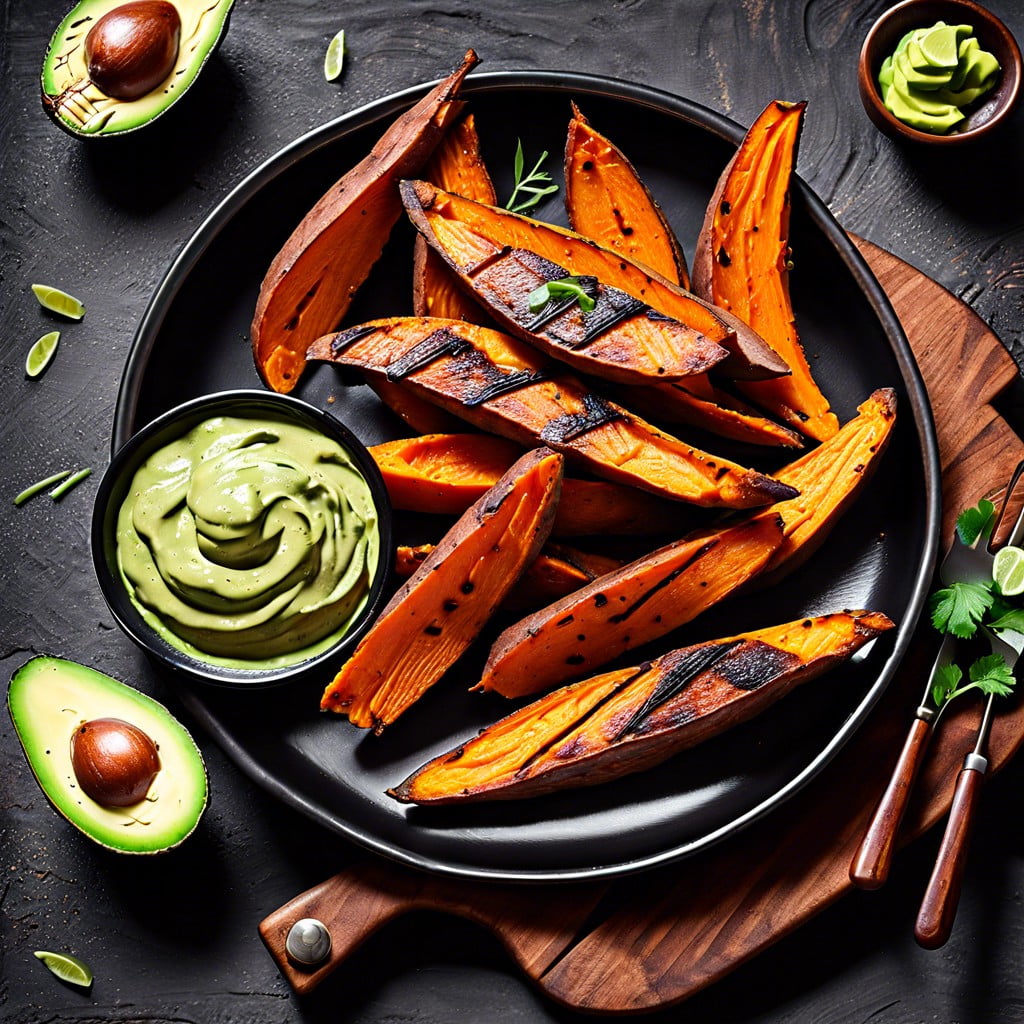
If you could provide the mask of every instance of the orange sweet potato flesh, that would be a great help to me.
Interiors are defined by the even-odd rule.
[[[461,517],[406,583],[402,585],[323,694],[320,708],[345,714],[353,724],[381,732],[439,680],[469,646],[530,563],[535,560],[550,531],[562,476],[562,457],[545,449],[535,449],[518,460],[493,488]]]
[[[510,698],[541,692],[587,674],[632,649],[657,638],[690,621],[757,575],[782,543],[782,519],[770,511],[742,524],[698,533],[668,545],[592,582],[587,586],[506,628],[493,644],[477,689],[493,690]]]
[[[522,611],[535,609],[567,595],[621,565],[621,561],[605,556],[583,551],[563,545],[548,543],[527,569],[503,603],[505,610]],[[400,546],[396,549],[395,570],[400,577],[411,576],[435,548],[432,544]]]
[[[478,61],[471,49],[460,67],[390,126],[367,156],[337,182],[309,211],[275,257],[263,280],[251,327],[252,348],[257,370],[266,385],[279,393],[292,391],[305,367],[305,350],[314,339],[339,325],[355,293],[379,256],[402,211],[395,186],[399,179],[418,173],[460,108],[455,99],[463,79]]]
[[[494,186],[481,155],[474,117],[471,112],[451,127],[434,153],[425,171],[425,177],[440,188],[493,206],[497,201]],[[416,315],[441,317],[488,325],[490,321],[480,305],[466,293],[443,259],[427,245],[422,236],[417,235],[414,247],[413,274],[413,310]]]
[[[896,418],[896,394],[890,387],[875,391],[858,409],[858,415],[850,420],[831,438],[800,459],[777,472],[775,477],[799,489],[799,496],[772,506],[785,522],[783,543],[773,556],[758,584],[770,584],[799,567],[819,546],[873,473],[887,447]]]
[[[728,349],[731,356],[716,365],[716,371],[733,378],[762,379],[789,373],[789,368],[779,356],[747,326],[727,312],[715,308],[654,272],[576,233],[459,196],[422,181],[406,181],[400,187],[403,202],[413,222],[427,225],[439,244],[463,252],[463,266],[470,268],[507,247],[531,252],[577,276],[594,276],[605,285],[619,290],[682,323]]]
[[[823,442],[836,433],[839,422],[813,378],[795,326],[788,281],[790,199],[790,184],[805,103],[771,102],[753,124],[737,152],[723,172],[708,207],[694,259],[693,286],[696,293],[736,315],[756,331],[791,367],[792,375],[769,382],[743,382],[741,389],[764,409],[806,435]]]
[[[461,420],[432,403],[421,398],[400,383],[393,382],[379,376],[369,381],[369,385],[381,401],[396,415],[411,428],[421,434],[440,434],[457,432],[464,428],[464,424]]]
[[[457,516],[482,495],[522,453],[519,445],[491,434],[435,433],[413,438],[393,440],[369,448],[380,470],[394,506],[398,509]],[[679,506],[633,488],[602,481],[565,478],[552,532],[552,536],[625,535],[681,534],[686,519]]]
[[[550,370],[532,348],[499,332],[461,322],[431,318],[392,318],[370,322],[320,339],[309,349],[308,358],[356,367],[372,375],[401,380],[417,393],[485,430],[508,437],[523,444],[546,444],[604,479],[635,486],[658,495],[701,506],[745,508],[761,506],[795,496],[795,489],[760,473],[704,452],[652,427],[632,413],[594,393],[571,375]]]
[[[620,149],[592,127],[574,103],[573,116],[569,125],[564,159],[565,205],[572,230],[597,242],[605,248],[621,252],[632,261],[644,264],[672,282],[689,289],[689,277],[682,249],[667,219],[632,164]],[[434,178],[430,178],[434,183],[463,195]]]
[[[517,711],[417,770],[388,794],[403,802],[429,804],[526,798],[571,788],[595,785],[654,766],[760,713],[795,688],[835,666],[894,625],[884,614],[868,612],[844,612],[802,620],[676,650],[642,666],[612,671],[557,690]]]
[[[579,371],[626,384],[672,381],[705,372],[728,356],[727,349],[698,330],[592,275],[578,280],[593,307],[586,310],[574,296],[552,298],[546,305],[534,306],[533,297],[543,287],[571,276],[563,261],[555,260],[524,247],[497,244],[464,222],[453,231],[445,220],[432,217],[418,205],[416,191],[403,184],[407,212],[421,236],[438,253],[499,326],[531,344],[550,357],[567,363]]]

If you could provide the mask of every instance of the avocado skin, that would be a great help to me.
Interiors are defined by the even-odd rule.
[[[178,60],[167,78],[152,91],[134,100],[122,100],[106,95],[88,79],[83,43],[89,28],[105,14],[123,5],[126,0],[81,0],[66,15],[52,36],[43,60],[41,78],[41,98],[44,111],[63,130],[78,138],[99,138],[125,134],[143,128],[168,110],[189,89],[226,34],[234,0],[171,0],[181,16],[182,29]],[[193,47],[194,38],[200,41]]]
[[[195,830],[208,802],[208,778],[202,755],[188,731],[162,704],[104,673],[65,659],[42,655],[31,659],[14,672],[8,688],[8,710],[28,762],[42,790],[55,809],[89,838],[107,848],[121,853],[152,854],[175,848]],[[80,722],[103,716],[122,718],[146,732],[157,745],[162,766],[145,800],[129,808],[101,807],[82,792],[71,766],[71,734]]]

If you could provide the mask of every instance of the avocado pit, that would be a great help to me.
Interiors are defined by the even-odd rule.
[[[133,0],[110,11],[97,20],[86,36],[85,49],[89,79],[106,95],[122,100],[135,100],[154,90],[173,70],[178,56],[181,32],[181,19],[176,7],[166,0]]]
[[[126,807],[138,803],[145,798],[161,766],[157,745],[146,732],[128,722],[114,718],[100,718],[79,724],[71,737],[71,762],[76,779],[84,792],[97,803],[105,807]]]

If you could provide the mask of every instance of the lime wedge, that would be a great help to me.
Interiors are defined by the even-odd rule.
[[[70,319],[81,320],[86,309],[81,301],[57,288],[50,286],[32,283],[31,288],[41,305],[46,309],[64,316]]]
[[[937,68],[952,69],[956,68],[958,61],[958,38],[956,26],[940,24],[919,36],[917,41],[922,55],[927,63]]]
[[[26,358],[25,367],[26,375],[30,378],[35,378],[41,375],[54,357],[57,349],[60,337],[60,331],[52,331],[39,338],[31,347]]]
[[[91,969],[81,960],[71,955],[47,951],[35,951],[34,956],[41,960],[53,974],[63,981],[86,988],[92,984],[93,976]]]
[[[340,30],[330,42],[326,52],[324,63],[324,74],[327,81],[334,81],[340,76],[343,67],[345,51],[345,30]]]
[[[998,585],[1002,594],[1009,597],[1021,595],[1024,591],[1024,549],[1013,546],[1007,546],[1000,549],[995,555],[992,570],[993,578]]]

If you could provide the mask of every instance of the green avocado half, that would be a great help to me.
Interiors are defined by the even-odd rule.
[[[57,657],[37,656],[15,671],[8,689],[8,709],[31,769],[44,793],[58,812],[95,842],[118,852],[144,854],[161,852],[179,844],[195,829],[207,804],[207,775],[202,755],[186,729],[157,701],[99,671]],[[78,783],[71,759],[71,736],[83,722],[110,717],[132,724],[147,734],[156,746],[161,765],[143,800],[126,807],[104,807],[85,794]]]
[[[170,0],[180,16],[180,38],[173,66],[161,82],[144,95],[128,100],[107,95],[90,79],[85,45],[90,29],[104,16],[117,9],[133,6],[123,0],[81,0],[65,17],[52,37],[44,58],[41,80],[43,108],[61,128],[79,137],[102,137],[122,134],[144,127],[170,108],[191,86],[226,32],[229,16],[234,0]]]

